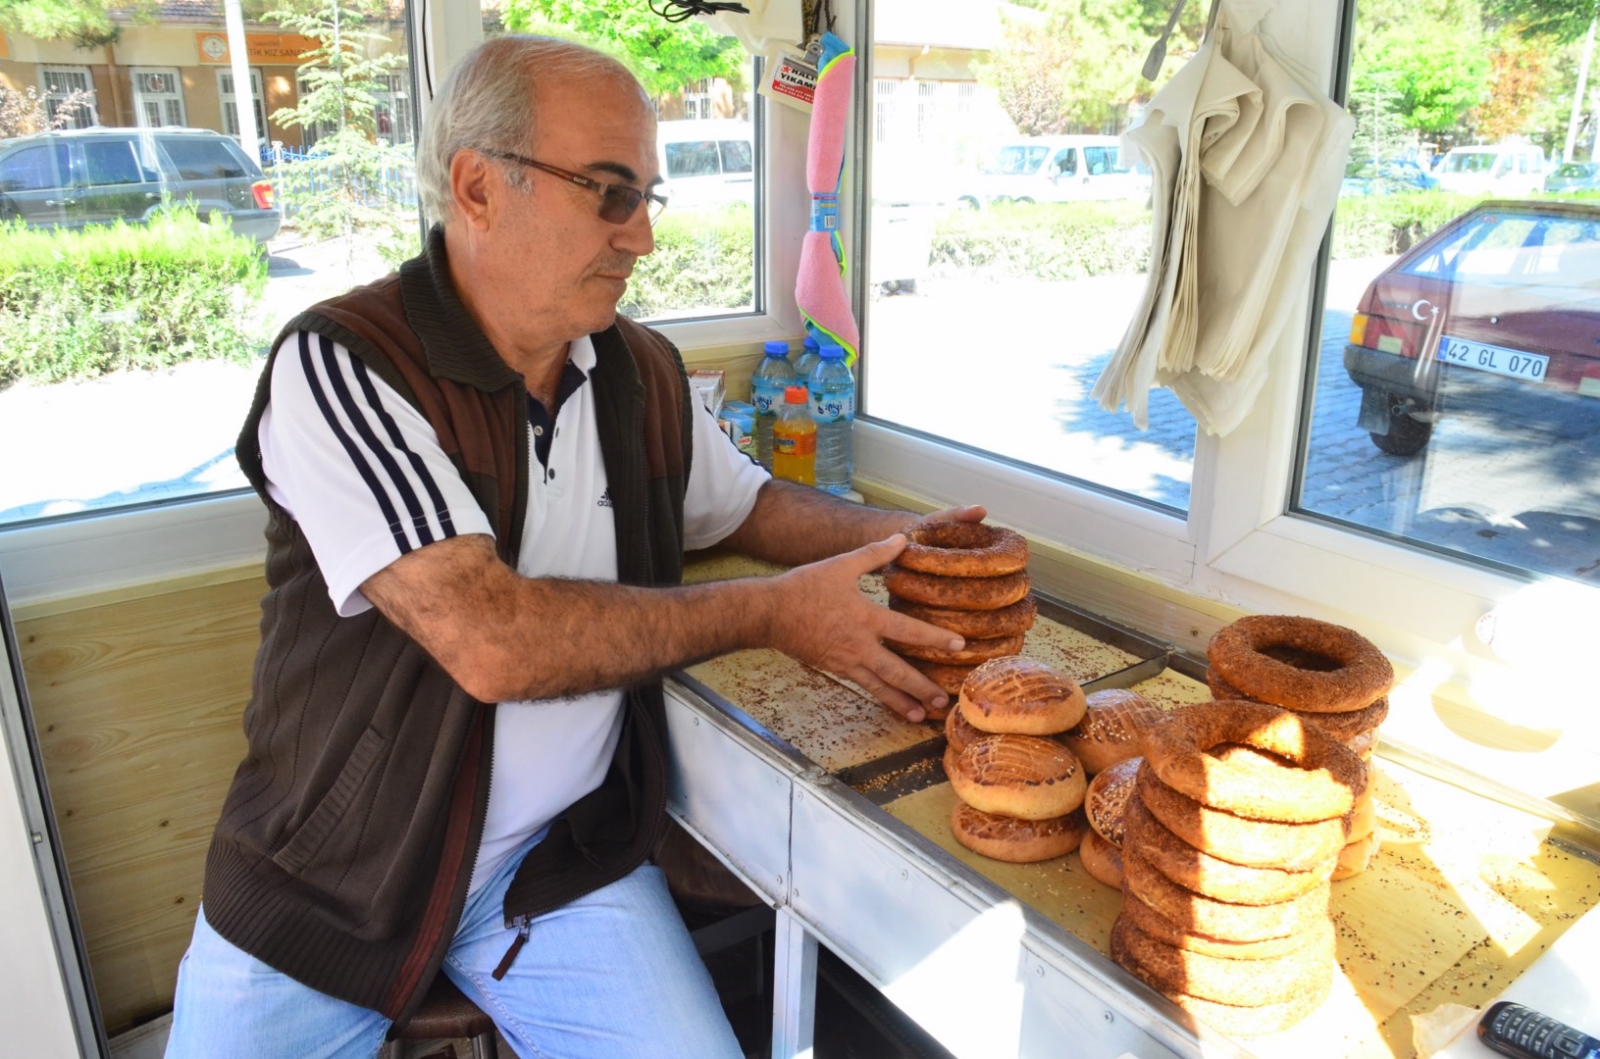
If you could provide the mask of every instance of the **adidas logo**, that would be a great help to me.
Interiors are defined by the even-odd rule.
[[[614,506],[609,491],[609,487],[606,487],[597,503],[597,506],[608,508]]]

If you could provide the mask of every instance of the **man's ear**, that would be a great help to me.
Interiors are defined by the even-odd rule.
[[[498,186],[488,161],[476,151],[460,150],[452,157],[450,165],[450,181],[451,195],[457,216],[471,227],[482,229],[488,225],[491,199]]]

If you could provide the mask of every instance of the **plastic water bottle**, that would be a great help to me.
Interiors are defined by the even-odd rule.
[[[806,485],[816,485],[815,471],[817,448],[817,429],[809,414],[809,392],[805,386],[793,385],[786,390],[781,412],[774,425],[773,446],[773,472],[776,477]]]
[[[820,358],[819,353],[820,345],[817,339],[808,333],[804,339],[802,352],[796,359],[794,363],[797,382],[808,385],[810,377]]]
[[[854,381],[851,369],[845,360],[845,350],[838,345],[824,344],[819,348],[819,359],[809,378],[810,400],[810,415],[817,427],[816,484],[818,488],[836,495],[848,495],[852,490],[853,459]]]
[[[773,426],[784,402],[784,390],[797,382],[794,370],[788,359],[788,343],[781,341],[767,341],[764,346],[764,358],[752,375],[752,401],[756,410],[757,457],[760,463],[770,471],[773,467],[772,444]]]

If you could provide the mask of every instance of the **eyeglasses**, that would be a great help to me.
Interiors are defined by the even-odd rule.
[[[505,161],[516,163],[545,172],[597,193],[600,197],[599,217],[614,225],[624,225],[630,220],[642,202],[648,201],[647,214],[649,223],[653,226],[667,205],[667,199],[652,191],[642,191],[626,185],[602,182],[518,154],[485,148],[476,148],[479,153]]]

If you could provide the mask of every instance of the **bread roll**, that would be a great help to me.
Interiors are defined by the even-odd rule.
[[[980,665],[968,675],[962,686],[959,703],[967,721],[978,730],[999,734],[1050,735],[1066,731],[1080,721],[1087,707],[1084,694],[1076,681],[1046,663],[1018,656],[992,659]]]
[[[1140,758],[1133,758],[1116,764],[1095,776],[1086,788],[1085,809],[1090,826],[1102,837],[1119,849],[1123,843],[1125,813],[1130,799],[1134,797],[1135,785]]]
[[[953,835],[961,845],[986,857],[1012,863],[1031,863],[1063,856],[1077,848],[1088,828],[1081,811],[1042,820],[1027,820],[983,812],[959,800],[953,808],[950,823]]]
[[[1094,775],[1121,761],[1143,754],[1142,741],[1145,733],[1164,718],[1164,712],[1136,692],[1124,689],[1106,689],[1087,694],[1085,716],[1064,735],[1064,742],[1074,751],[1090,775]]]
[[[1124,872],[1121,850],[1091,828],[1085,834],[1079,847],[1079,854],[1085,871],[1098,882],[1116,889],[1122,889]]]
[[[1087,786],[1081,765],[1068,749],[1053,741],[1029,736],[1009,735],[987,735],[972,742],[958,755],[949,778],[957,798],[985,812],[1031,820],[1040,820],[1066,815],[1081,806]]]

